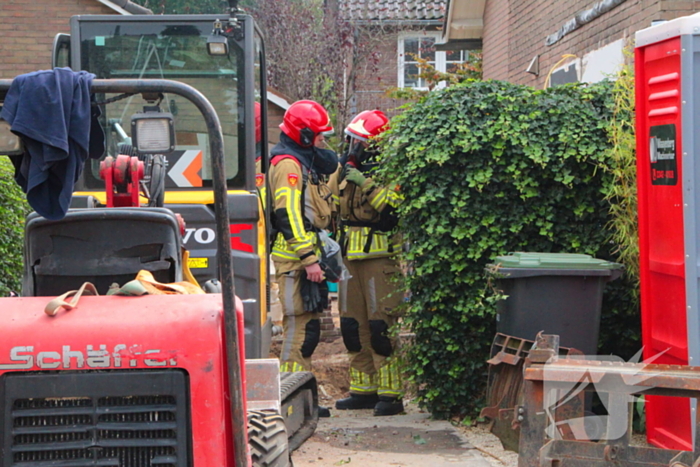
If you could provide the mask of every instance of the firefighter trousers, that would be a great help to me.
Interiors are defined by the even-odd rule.
[[[391,335],[391,329],[397,322],[396,307],[402,302],[402,296],[391,279],[401,272],[395,260],[388,257],[346,261],[351,278],[341,285],[340,311],[342,336],[350,359],[350,394],[368,394],[377,393],[382,396],[399,398],[403,395],[402,380],[395,354],[399,340]]]
[[[281,371],[286,372],[311,371],[311,357],[320,340],[320,313],[313,313],[305,312],[301,292],[301,283],[302,269],[276,274],[279,287],[279,296],[283,310],[283,319],[284,339],[280,355]]]

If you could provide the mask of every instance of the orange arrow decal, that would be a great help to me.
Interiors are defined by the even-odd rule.
[[[202,151],[199,151],[191,163],[183,172],[183,176],[190,182],[192,187],[199,187],[203,186],[202,179],[200,173],[202,166]]]

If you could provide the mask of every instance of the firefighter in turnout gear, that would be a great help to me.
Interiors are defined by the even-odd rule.
[[[333,130],[328,113],[321,105],[313,101],[304,100],[293,103],[284,115],[279,143],[272,149],[268,179],[268,186],[272,201],[273,242],[271,256],[274,263],[283,311],[284,340],[280,355],[281,371],[311,371],[311,357],[319,341],[321,329],[319,317],[327,305],[328,291],[321,265],[321,247],[318,232],[329,227],[333,206],[333,198],[330,187],[323,181],[327,175],[335,173],[339,166],[337,154],[333,151],[318,147],[323,141],[323,134]]]
[[[394,256],[400,249],[401,237],[393,232],[397,222],[394,212],[400,200],[397,190],[392,187],[382,187],[375,184],[370,175],[376,164],[370,141],[387,129],[388,119],[379,109],[359,113],[345,129],[348,140],[348,148],[341,160],[343,167],[340,186],[341,243],[350,278],[344,285],[340,302],[341,331],[350,359],[350,396],[336,402],[336,409],[346,410],[374,408],[374,415],[393,415],[403,412],[402,394],[402,378],[394,355],[397,343],[388,333],[398,319],[394,311],[402,299],[391,279],[401,272]]]

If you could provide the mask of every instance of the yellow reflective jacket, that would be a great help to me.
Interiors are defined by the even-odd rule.
[[[386,225],[385,219],[392,214],[401,202],[401,198],[397,188],[381,187],[375,185],[371,178],[367,178],[361,188],[345,180],[339,184],[340,194],[340,214],[343,231],[341,235],[343,249],[348,260],[358,260],[391,256],[399,251],[401,244],[401,236],[383,229]]]
[[[280,161],[270,166],[268,177],[268,184],[272,197],[272,207],[276,221],[278,233],[274,241],[271,254],[273,261],[280,263],[276,270],[280,272],[301,268],[319,261],[316,230],[328,228],[331,220],[333,202],[331,188],[321,180],[310,179],[308,171],[302,167],[294,157],[283,157]]]

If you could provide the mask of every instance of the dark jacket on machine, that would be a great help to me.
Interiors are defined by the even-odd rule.
[[[21,137],[25,148],[24,155],[12,159],[15,166],[15,179],[27,195],[28,202],[39,214],[48,219],[57,220],[64,217],[70,205],[74,185],[81,173],[87,157],[100,158],[104,152],[104,137],[99,123],[90,124],[99,114],[99,108],[90,109],[90,86],[95,75],[83,71],[75,72],[67,68],[57,68],[53,70],[34,72],[16,77],[7,93],[0,117],[9,123],[13,132]]]

